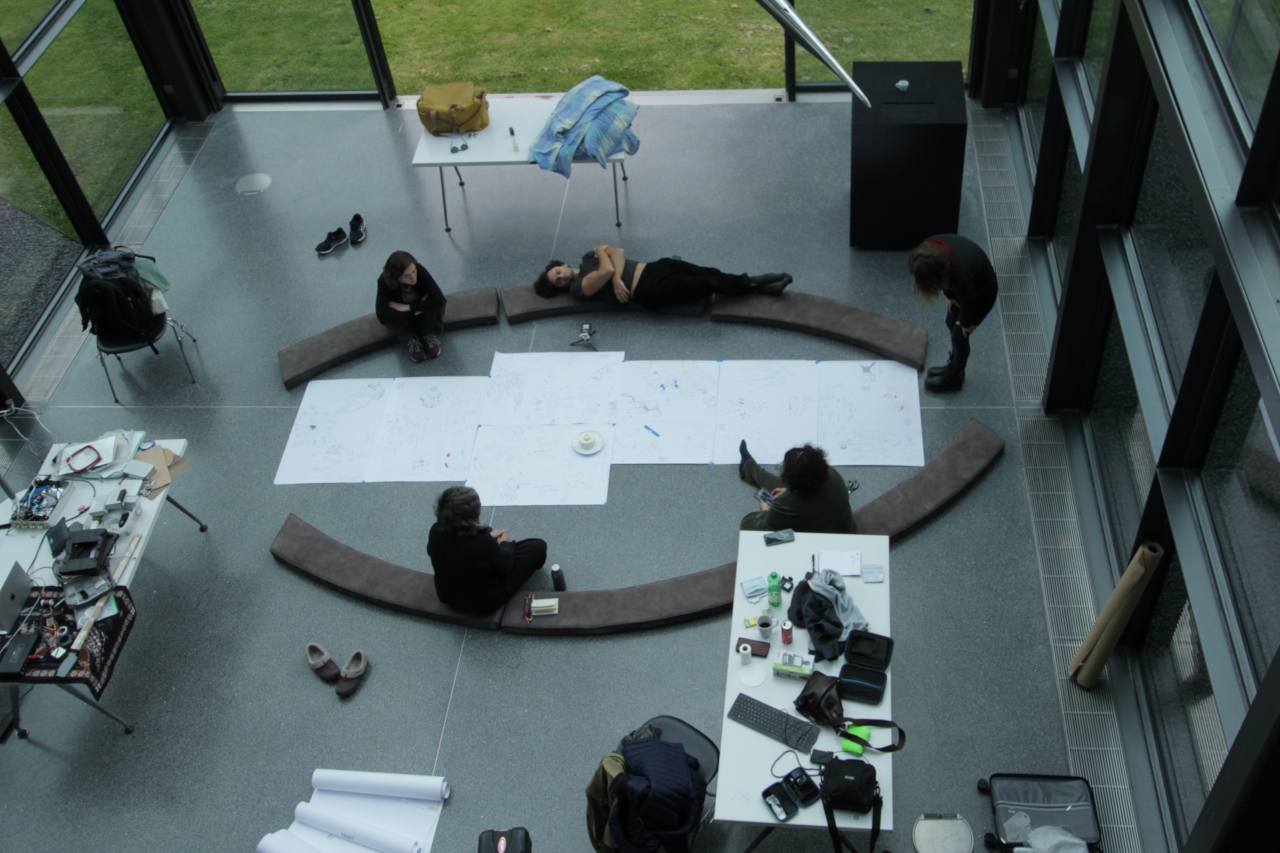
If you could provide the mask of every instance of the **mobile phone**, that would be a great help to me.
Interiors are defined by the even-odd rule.
[[[768,490],[761,488],[755,494],[755,498],[768,504],[772,505],[775,499],[773,494]]]
[[[764,534],[764,542],[766,546],[770,546],[794,541],[795,537],[794,531],[790,529],[769,532]]]
[[[821,796],[817,785],[805,770],[797,767],[787,774],[783,781],[801,806],[806,806],[816,801]]]

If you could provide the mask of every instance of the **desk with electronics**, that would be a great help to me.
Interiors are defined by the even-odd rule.
[[[892,718],[891,693],[887,673],[892,646],[890,635],[889,540],[884,536],[792,533],[740,532],[729,646],[715,820],[765,825],[750,851],[778,825],[872,830],[893,828],[892,753],[905,742],[905,734],[895,727],[873,725]],[[839,575],[854,606],[868,623],[865,631],[854,631],[844,643],[836,637],[823,641],[821,627],[810,623],[815,635],[788,620],[793,599],[820,594],[802,583],[810,570],[826,568]],[[835,828],[830,827],[817,791],[823,769],[867,772],[847,762],[855,758],[871,765],[884,804],[863,813],[837,808],[831,813]],[[817,726],[797,714],[796,700],[802,693],[820,695],[824,690],[827,710],[845,718],[876,718],[871,726],[853,729],[856,735],[881,749],[867,749],[856,740],[837,737],[834,726]],[[830,657],[817,661],[810,640],[815,638]]]
[[[20,685],[54,684],[132,731],[132,726],[94,701],[102,695],[137,615],[129,589],[164,503],[171,503],[206,531],[208,527],[169,495],[170,480],[185,468],[186,440],[148,441],[143,432],[115,430],[93,441],[53,445],[33,480],[0,507],[0,577],[4,578],[0,607],[0,681],[9,684],[9,718],[0,717],[0,741],[14,729],[25,739],[20,713]],[[89,687],[93,700],[74,688],[78,683]]]

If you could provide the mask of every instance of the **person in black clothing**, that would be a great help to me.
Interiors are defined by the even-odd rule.
[[[533,284],[538,295],[549,299],[566,288],[575,299],[623,304],[632,301],[649,308],[706,301],[713,293],[781,295],[793,279],[786,273],[776,273],[757,276],[727,274],[715,268],[701,266],[676,258],[661,258],[653,262],[638,261],[626,257],[623,249],[602,244],[583,255],[579,267],[573,267],[560,260],[550,260]]]
[[[439,356],[442,350],[439,336],[442,331],[446,299],[433,277],[409,252],[395,250],[388,258],[378,279],[375,306],[375,313],[379,322],[394,329],[412,361],[416,363]]]
[[[739,478],[755,487],[769,492],[769,500],[757,499],[758,511],[750,513],[741,520],[740,529],[774,531],[789,528],[799,532],[855,534],[856,529],[849,499],[849,486],[837,470],[827,464],[825,451],[808,444],[789,449],[784,456],[780,475],[775,475],[759,465],[749,452],[744,439],[739,446],[740,458]]]
[[[547,545],[542,539],[512,540],[505,531],[490,528],[479,523],[481,501],[475,490],[464,486],[446,488],[438,498],[435,511],[437,520],[430,529],[427,551],[435,572],[434,582],[437,595],[444,604],[469,614],[486,615],[503,606],[546,561]]]
[[[918,293],[930,301],[942,292],[947,301],[946,323],[951,336],[951,352],[946,365],[929,368],[925,385],[927,390],[935,392],[955,391],[963,386],[965,368],[970,352],[970,335],[994,306],[998,292],[997,276],[986,253],[972,241],[955,234],[939,234],[927,239],[910,251],[907,263]]]

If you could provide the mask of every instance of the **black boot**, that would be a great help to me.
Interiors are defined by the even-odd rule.
[[[775,273],[758,276],[753,276],[748,279],[751,292],[769,295],[781,295],[785,289],[792,281],[791,275],[786,274]]]
[[[927,369],[926,376],[929,378],[934,378],[945,374],[951,371],[954,355],[949,353],[948,361],[944,365],[931,367]]]
[[[925,390],[935,393],[946,393],[960,390],[964,381],[964,370],[945,370],[944,372],[926,379]]]

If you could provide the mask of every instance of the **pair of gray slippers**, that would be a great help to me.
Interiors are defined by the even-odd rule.
[[[348,698],[358,690],[367,675],[370,668],[369,657],[360,649],[352,654],[345,666],[340,668],[325,649],[317,643],[311,642],[306,645],[305,651],[307,663],[321,680],[331,684],[336,684],[336,694],[343,699]]]

